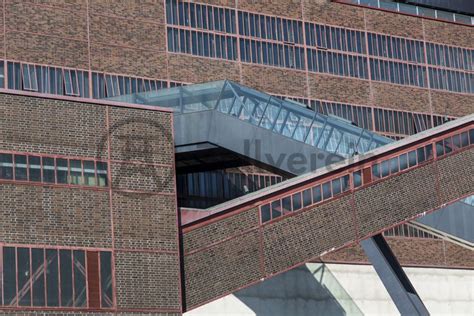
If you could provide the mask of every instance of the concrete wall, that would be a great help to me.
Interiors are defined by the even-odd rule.
[[[249,288],[237,292],[188,312],[184,315],[195,316],[229,315],[234,316],[246,315],[273,316],[293,315],[297,316],[314,315],[365,315],[369,316],[390,315],[400,315],[372,266],[368,265],[326,264],[310,263]],[[474,270],[466,270],[424,268],[403,268],[410,279],[431,315],[447,315],[466,316],[471,315],[474,308]]]

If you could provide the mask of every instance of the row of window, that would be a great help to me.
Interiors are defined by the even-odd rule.
[[[98,161],[58,158],[42,156],[4,153],[0,153],[0,179],[4,180],[23,181],[44,183],[51,184],[65,184],[103,187],[107,186],[107,163]]]
[[[430,87],[434,89],[446,90],[459,92],[466,93],[474,93],[474,73],[469,73],[450,70],[445,69],[433,68],[429,67],[428,72],[430,83]]]
[[[350,187],[349,179],[349,175],[345,175],[345,176],[317,185],[313,187],[276,200],[268,204],[261,206],[261,221],[264,223],[277,218],[291,213],[300,209],[326,200],[348,191]]]
[[[427,63],[433,65],[437,65],[451,68],[455,68],[462,69],[470,71],[474,70],[474,50],[464,49],[466,48],[453,47],[445,45],[441,45],[430,43],[426,43],[427,47],[426,51],[427,55]]]
[[[1,257],[0,266],[4,268],[0,280],[0,306],[13,307],[56,307],[79,308],[111,308],[113,304],[112,273],[111,252],[61,249],[16,247],[0,246]]]
[[[60,95],[74,96],[90,98],[89,83],[89,71],[64,68],[7,61],[7,88],[17,90],[21,90]],[[103,98],[132,93],[141,92],[152,91],[175,86],[180,85],[179,83],[128,76],[112,75],[96,72],[92,72],[92,98]],[[2,60],[0,63],[0,73],[4,73],[4,64]],[[0,87],[4,87],[3,77],[0,78]]]
[[[104,98],[134,93],[153,91],[159,90],[164,88],[173,87],[179,85],[178,83],[165,81],[132,77],[119,75],[111,75],[102,73],[92,72],[93,98],[99,99]]]
[[[55,67],[51,66],[34,65],[8,61],[7,64],[7,70],[8,76],[7,85],[8,89],[34,91],[44,93],[53,94],[85,97],[89,97],[89,75],[87,71]],[[3,62],[1,62],[1,71],[3,74]]]
[[[356,125],[365,129],[387,134],[408,135],[412,135],[430,128],[438,126],[454,119],[453,117],[408,112],[381,108],[377,108],[326,101],[305,99],[306,98],[290,98],[290,99],[306,105],[319,113],[327,115],[334,115],[352,122]]]
[[[365,43],[365,32],[345,29],[343,28],[322,25],[306,22],[305,27],[306,43],[307,45],[322,48],[365,54],[366,50]]]
[[[371,78],[372,80],[389,82],[398,84],[415,86],[424,87],[426,86],[426,70],[425,66],[421,66],[413,64],[409,64],[384,60],[370,58],[370,64]]]
[[[353,188],[357,188],[375,181],[417,166],[434,158],[433,144],[428,144],[386,160],[372,164],[371,166],[342,176],[285,197],[280,198],[264,205],[260,206],[261,218],[262,224],[305,207],[313,205],[325,200],[330,199],[351,189],[351,177]],[[436,143],[436,156],[440,157],[449,153],[474,144],[474,128],[446,138]]]
[[[387,237],[400,237],[417,238],[421,238],[438,239],[440,238],[428,232],[418,228],[405,223],[400,225],[399,225],[389,229],[383,232],[383,235]]]
[[[384,35],[371,33],[367,34],[368,49],[369,55],[401,60],[420,63],[424,63],[424,46],[423,42],[419,41]]]
[[[191,54],[201,56],[216,58],[231,60],[237,60],[237,39],[235,37],[204,32],[199,32],[173,28],[167,28],[168,38],[168,50],[172,52],[177,52]]]
[[[221,8],[194,3],[172,0],[166,0],[166,10],[167,24],[183,26],[208,30],[212,30],[229,33],[236,33],[235,10],[231,9]]]
[[[247,193],[256,191],[271,185],[282,182],[281,176],[267,174],[245,174],[232,172],[216,171],[211,171],[207,172],[202,172],[177,175],[177,188],[180,201],[180,206],[198,208],[206,208],[243,195]]]
[[[240,56],[242,61],[273,66],[290,68],[303,70],[305,68],[304,53],[304,48],[291,45],[263,42],[254,40],[240,39]]]
[[[241,60],[245,62],[297,69],[306,69],[303,44],[307,44],[307,69],[311,71],[367,79],[369,69],[373,72],[372,80],[383,81],[405,85],[427,87],[427,75],[424,63],[473,71],[474,50],[466,49],[431,43],[427,43],[426,48],[422,41],[373,33],[367,33],[360,31],[306,22],[303,27],[302,21],[263,15],[174,0],[167,0],[168,41],[169,51],[230,60],[237,60],[237,50],[240,49]],[[465,83],[444,83],[431,85],[432,88],[465,93],[474,93],[468,86],[470,77],[455,73],[456,79]],[[327,49],[393,59],[393,61],[386,61],[371,59],[369,67],[364,57],[323,51]],[[213,30],[227,34],[215,34],[199,30]],[[256,39],[243,39],[237,41],[238,35]],[[184,26],[185,29],[169,27],[174,25]],[[235,11],[239,19],[235,22]],[[239,26],[236,31],[236,22]],[[412,65],[405,62],[416,63]],[[425,49],[427,56],[425,61]]]
[[[279,17],[269,16],[262,15],[239,11],[238,15],[239,29],[239,35],[248,36],[290,43],[303,44],[303,27],[301,21],[291,20]]]
[[[315,72],[328,73],[336,75],[343,76],[368,79],[367,68],[367,59],[363,56],[356,56],[320,50],[308,49],[308,70]]]

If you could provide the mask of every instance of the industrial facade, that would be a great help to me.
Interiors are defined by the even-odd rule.
[[[426,212],[432,212],[473,194],[473,116],[455,121],[474,112],[474,17],[453,10],[382,1],[276,0],[269,1],[85,0],[66,1],[2,0],[0,84],[0,313],[12,314],[119,313],[178,315],[308,262],[370,263],[358,242],[382,231],[402,266],[473,270],[472,250],[408,222]],[[375,142],[376,134],[396,141],[432,128],[436,129],[375,150],[380,144],[344,153],[341,139],[332,148],[330,139],[321,148],[321,135],[312,142],[309,127],[298,140],[303,113],[294,117],[287,113],[275,130],[283,110],[276,111],[266,130],[316,148],[339,163],[337,168],[291,179],[296,173],[251,159],[213,148],[208,156],[195,158],[196,152],[183,153],[177,143],[195,128],[173,113],[188,114],[212,99],[203,99],[184,105],[147,104],[146,98],[167,88],[192,95],[200,88],[191,84],[223,80],[228,84],[214,94],[222,99],[227,89],[259,90],[268,104],[282,100],[330,118],[341,117],[348,135],[355,129]],[[263,127],[265,106],[257,123],[250,121],[243,105],[236,113],[232,104],[225,113]],[[244,142],[243,132],[234,139]],[[356,156],[375,149],[372,155]],[[133,94],[143,99],[126,99]],[[126,103],[116,101],[125,96]]]

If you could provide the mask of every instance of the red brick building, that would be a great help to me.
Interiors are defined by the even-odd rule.
[[[409,227],[394,225],[472,193],[472,178],[463,181],[464,191],[449,191],[463,174],[457,163],[472,171],[472,143],[450,158],[411,171],[422,174],[427,183],[411,182],[409,172],[403,175],[408,187],[426,189],[418,193],[425,201],[415,200],[403,218],[384,218],[365,227],[349,214],[343,224],[332,218],[331,211],[356,202],[365,224],[379,206],[374,202],[362,207],[373,193],[358,192],[316,208],[347,233],[327,239],[328,244],[302,247],[288,242],[287,247],[300,248],[292,259],[264,261],[261,248],[248,246],[267,242],[267,246],[289,232],[280,227],[262,226],[259,200],[252,209],[245,206],[232,218],[180,228],[179,208],[189,197],[180,192],[180,178],[193,172],[179,170],[175,162],[173,111],[167,108],[101,100],[106,98],[216,80],[230,80],[277,97],[294,100],[322,114],[339,116],[362,128],[398,140],[474,112],[474,46],[473,17],[446,9],[371,1],[291,0],[253,1],[221,0],[192,1],[162,0],[138,1],[114,0],[35,1],[2,0],[0,48],[0,171],[0,313],[97,313],[178,314],[311,259],[326,262],[369,263],[357,241],[383,229],[394,252],[403,266],[416,266],[473,269],[472,252],[452,242]],[[227,174],[263,177],[261,188],[288,178],[286,173],[249,164],[217,171]],[[220,279],[222,269],[233,269],[240,264],[255,270],[238,270],[227,279]],[[405,145],[432,144],[446,135],[439,134]],[[472,122],[445,133],[467,132]],[[435,202],[427,199],[433,190],[441,194]],[[376,190],[394,190],[387,181]],[[269,245],[264,255],[279,257]],[[445,189],[436,182],[443,177],[449,185]],[[459,178],[449,179],[448,170]],[[381,153],[380,159],[395,152]],[[391,179],[398,185],[401,177]]]

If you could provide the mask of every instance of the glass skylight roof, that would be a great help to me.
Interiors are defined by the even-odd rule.
[[[359,153],[363,153],[391,142],[392,140],[355,126],[346,120],[324,115],[307,108],[303,105],[289,100],[284,100],[226,80],[171,88],[154,91],[137,93],[109,98],[110,100],[135,104],[152,105],[175,109],[175,115],[201,111],[217,111],[253,125],[260,127],[329,152],[345,157],[349,157]]]

